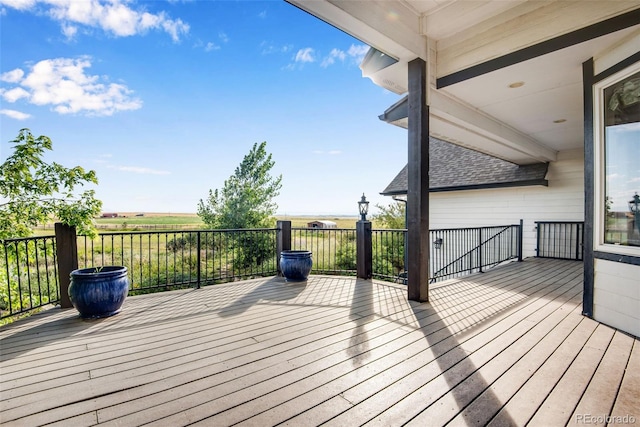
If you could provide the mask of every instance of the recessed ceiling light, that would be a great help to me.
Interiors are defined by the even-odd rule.
[[[567,121],[566,119],[556,119],[558,120],[554,120],[553,123],[560,124],[558,123],[563,123]]]
[[[509,88],[518,88],[524,86],[525,83],[522,81],[518,81],[520,82],[515,82],[508,85]]]

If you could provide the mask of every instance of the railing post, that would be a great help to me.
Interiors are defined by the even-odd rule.
[[[482,240],[482,227],[478,228],[479,246],[479,272],[483,273],[482,265],[483,261],[482,252],[482,245],[483,247]]]
[[[60,300],[61,308],[72,308],[73,306],[69,297],[68,290],[70,283],[70,273],[74,270],[78,268],[78,262],[77,239],[75,227],[66,225],[61,223],[55,223],[56,252],[58,267],[58,280],[60,291]]]
[[[540,257],[541,234],[541,229],[542,225],[541,223],[536,221],[535,224],[537,225],[535,226],[536,232],[536,250],[535,248],[536,253],[536,257]]]
[[[291,221],[277,221],[277,233],[276,246],[277,264],[277,268],[278,276],[282,277],[283,275],[280,268],[280,264],[281,252],[285,250],[291,250]]]
[[[518,249],[517,247],[518,253],[518,262],[522,262],[523,260],[523,219],[520,219],[519,225],[518,236]]]
[[[372,276],[372,225],[370,221],[363,221],[361,220],[356,223],[356,252],[357,274],[357,278],[370,279]]]
[[[199,230],[197,233],[197,285],[196,289],[200,289],[201,285],[201,233]]]

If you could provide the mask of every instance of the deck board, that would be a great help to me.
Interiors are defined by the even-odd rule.
[[[430,303],[409,302],[403,285],[330,276],[312,276],[306,284],[289,284],[278,278],[256,279],[193,290],[175,291],[127,298],[122,313],[107,319],[83,321],[71,310],[51,309],[0,329],[0,422],[3,426],[70,425],[76,426],[193,425],[377,425],[381,426],[410,425],[544,425],[575,422],[579,413],[630,415],[638,418],[639,340],[581,316],[582,264],[570,261],[530,259],[431,286]]]

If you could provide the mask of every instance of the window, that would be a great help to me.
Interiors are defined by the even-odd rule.
[[[600,179],[596,186],[596,207],[598,211],[596,215],[596,244],[600,246],[598,250],[636,255],[640,255],[640,63],[636,64],[604,80],[596,85],[594,104],[596,110],[594,115],[596,134],[596,170],[600,171]]]

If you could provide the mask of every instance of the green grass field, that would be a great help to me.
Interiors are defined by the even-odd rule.
[[[95,222],[98,227],[104,225],[111,227],[135,228],[137,226],[181,226],[193,228],[203,227],[205,225],[197,214],[173,214],[145,213],[144,216],[138,216],[134,213],[130,214],[125,213],[116,218],[97,218]],[[358,217],[330,216],[277,216],[276,219],[281,220],[291,220],[293,228],[306,228],[308,222],[316,220],[326,220],[335,222],[338,228],[354,228]]]
[[[99,232],[120,231],[144,231],[167,230],[195,230],[204,228],[204,224],[197,214],[181,213],[145,213],[141,215],[137,213],[119,213],[117,218],[96,218],[95,223]],[[333,215],[303,216],[276,216],[276,220],[291,220],[293,228],[307,228],[307,223],[317,220],[334,221],[338,229],[355,229],[359,216],[337,216]],[[52,222],[35,230],[34,235],[41,236],[54,234],[54,226]],[[381,226],[373,221],[374,229]]]

